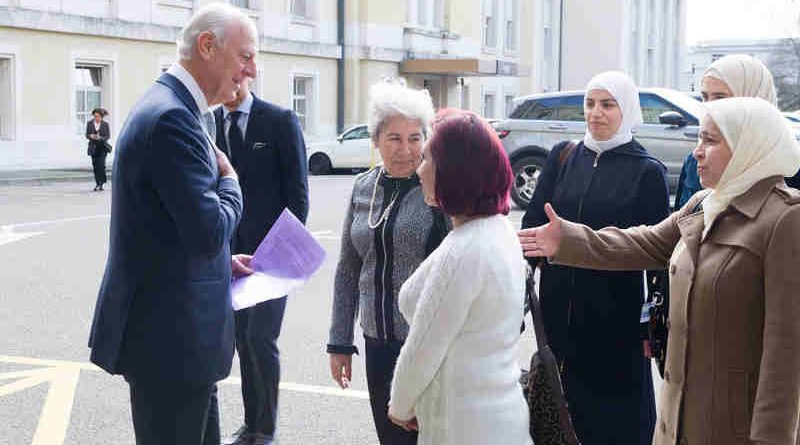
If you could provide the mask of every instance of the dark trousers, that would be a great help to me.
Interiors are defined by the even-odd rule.
[[[249,432],[253,433],[258,432],[272,438],[275,433],[277,417],[278,389],[280,378],[279,349],[277,343],[285,310],[287,297],[271,300],[235,312],[236,336],[236,346],[240,361],[240,370],[242,382],[242,393],[245,416],[245,423]]]
[[[141,381],[126,377],[130,388],[131,409],[137,445],[220,445],[220,439],[218,415],[216,400],[216,384],[193,386],[162,382]]]
[[[391,384],[397,359],[403,343],[398,341],[386,343],[376,339],[365,337],[365,350],[366,372],[368,388],[373,417],[379,440],[382,445],[413,445],[417,443],[417,433],[406,431],[391,422],[388,417],[388,404],[390,400]]]
[[[92,156],[92,162],[94,177],[97,186],[102,185],[107,181],[105,161],[106,163],[106,152],[101,155],[97,156]]]

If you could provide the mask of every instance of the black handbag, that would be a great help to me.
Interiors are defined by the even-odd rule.
[[[665,276],[665,272],[656,272],[650,274],[648,281],[648,294],[649,320],[647,326],[647,332],[652,356],[656,361],[657,367],[662,378],[664,377],[668,338],[668,318],[669,314],[668,281]]]
[[[520,379],[528,406],[530,417],[529,427],[531,437],[536,445],[580,445],[573,426],[564,394],[556,359],[548,344],[542,320],[538,297],[535,291],[535,284],[532,270],[528,267],[528,275],[526,281],[527,302],[533,319],[537,345],[537,351],[532,355],[530,363],[530,370],[523,373]]]

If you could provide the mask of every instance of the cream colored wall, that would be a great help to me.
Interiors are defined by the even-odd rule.
[[[360,87],[355,96],[348,96],[353,102],[358,104],[358,116],[357,121],[351,124],[362,123],[366,123],[369,115],[368,102],[369,104],[369,91],[371,86],[375,83],[387,77],[395,78],[399,76],[399,68],[398,64],[390,62],[366,61],[361,61],[359,64],[360,74],[359,72]]]
[[[451,31],[459,35],[463,39],[469,39],[477,42],[481,42],[481,22],[482,18],[481,9],[481,0],[449,0],[446,2],[445,23],[446,27]]]
[[[292,80],[294,74],[312,76],[315,80],[315,86],[314,97],[311,102],[314,108],[312,114],[309,118],[311,125],[305,136],[310,141],[333,137],[336,133],[336,80],[337,76],[335,60],[290,56],[263,52],[258,55],[258,65],[261,72],[261,97],[266,100],[288,108],[293,107],[291,102],[293,85]]]
[[[75,133],[74,118],[74,87],[72,83],[72,70],[76,61],[83,61],[109,64],[110,90],[104,97],[108,101],[102,105],[108,109],[113,141],[133,105],[160,74],[160,67],[175,60],[175,44],[157,43],[0,28],[0,52],[9,52],[5,48],[13,48],[14,61],[20,81],[15,99],[19,104],[15,116],[17,127],[15,141],[0,141],[0,149],[5,155],[0,168],[78,167],[87,165],[84,135]],[[261,73],[261,98],[291,108],[292,73],[311,75],[315,80],[315,93],[312,102],[314,108],[312,131],[306,135],[309,140],[332,137],[336,132],[336,60],[291,56],[262,52],[256,57]]]
[[[17,130],[15,140],[1,143],[5,158],[0,167],[18,167],[24,165],[37,168],[53,165],[68,167],[86,165],[84,136],[75,132],[73,69],[76,62],[84,62],[108,64],[106,89],[102,106],[111,113],[107,119],[111,126],[113,140],[133,104],[158,75],[159,59],[165,57],[174,58],[174,45],[111,39],[5,28],[0,28],[0,42],[15,48],[14,61],[19,81],[15,90],[16,112],[15,118]]]

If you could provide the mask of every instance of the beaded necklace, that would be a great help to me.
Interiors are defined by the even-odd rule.
[[[374,210],[374,205],[377,193],[378,184],[381,178],[385,174],[385,170],[381,167],[375,182],[369,208],[368,223],[369,228],[374,230],[387,220],[396,201],[399,195],[399,189],[396,189],[393,193],[389,203],[380,215],[376,223],[372,221]]]

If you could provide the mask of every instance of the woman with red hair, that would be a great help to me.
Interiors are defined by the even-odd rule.
[[[507,217],[512,174],[507,156],[495,133],[487,123],[473,113],[456,110],[442,110],[435,121],[433,137],[423,149],[423,160],[417,170],[426,203],[440,209],[452,219],[453,229],[438,248],[423,262],[401,288],[399,299],[400,310],[410,324],[409,334],[399,355],[392,384],[389,414],[392,421],[406,429],[419,429],[419,444],[489,444],[526,445],[532,443],[528,430],[528,410],[518,383],[519,371],[516,354],[525,295],[525,263],[515,231]]]

